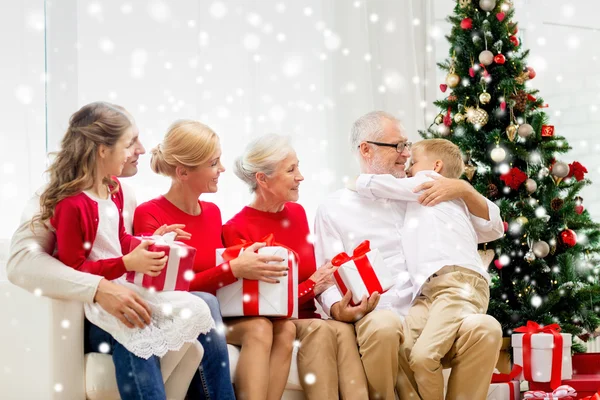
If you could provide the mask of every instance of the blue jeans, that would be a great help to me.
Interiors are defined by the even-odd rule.
[[[112,354],[115,366],[118,389],[122,400],[165,400],[166,396],[160,368],[160,358],[153,356],[146,360],[137,356],[130,352],[113,338],[110,334],[86,320],[85,352],[98,352],[101,344],[105,343],[109,344],[109,354]],[[230,378],[228,353],[218,301],[214,295],[202,292],[191,292],[206,302],[210,309],[211,314],[217,326],[222,328],[217,330],[213,329],[205,335],[200,335],[198,339],[204,348],[204,355],[198,371],[194,376],[188,390],[188,399],[193,400],[229,399],[236,400]]]
[[[98,352],[100,347],[104,347],[108,344],[108,353],[112,355],[115,366],[117,385],[122,400],[165,400],[166,396],[160,368],[160,360],[157,356],[153,356],[146,360],[135,355],[128,350],[118,342],[107,332],[86,320],[85,352]]]
[[[215,399],[222,400],[235,400],[235,396],[230,376],[229,360],[224,328],[223,322],[218,301],[214,295],[203,292],[190,292],[205,301],[209,307],[217,328],[198,338],[204,349],[204,355],[200,365],[199,372],[193,378],[188,394],[190,399],[197,399],[210,400]]]

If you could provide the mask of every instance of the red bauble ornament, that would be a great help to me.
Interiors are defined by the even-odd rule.
[[[501,260],[497,259],[494,262],[494,264],[498,270],[500,270],[504,267],[503,266],[500,261]]]
[[[473,67],[472,67],[470,68],[469,69],[469,73],[470,77],[473,77],[471,78],[475,77],[475,71]]]
[[[507,102],[503,101],[500,103],[500,107],[502,111],[505,111],[506,109],[507,104],[505,103]]]
[[[566,246],[571,247],[575,246],[577,242],[577,236],[575,232],[569,229],[564,229],[560,234],[561,240]]]
[[[580,215],[582,214],[584,210],[584,206],[582,205],[576,205],[574,208],[576,213]]]
[[[503,222],[503,226],[505,234],[507,231],[508,233],[509,226],[508,222],[504,221]]]
[[[528,66],[527,69],[529,73],[529,79],[534,79],[536,75],[536,74],[535,70],[531,67]]]
[[[448,86],[446,85],[448,84],[440,84],[440,89],[442,92],[446,92]]]
[[[504,12],[501,12],[496,14],[496,18],[501,22],[505,19],[506,15]]]
[[[498,64],[504,64],[506,61],[506,59],[504,55],[503,54],[499,54],[494,57],[494,62]]]
[[[463,30],[468,30],[472,29],[472,19],[470,18],[465,18],[461,21],[460,25]]]
[[[510,41],[515,47],[519,46],[519,39],[515,36],[510,36],[509,41],[510,39]]]

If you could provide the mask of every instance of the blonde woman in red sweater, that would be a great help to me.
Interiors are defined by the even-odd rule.
[[[222,225],[220,210],[216,205],[199,199],[202,194],[217,192],[219,176],[226,170],[220,162],[221,150],[218,135],[207,126],[197,121],[181,120],[172,125],[161,143],[152,150],[151,168],[156,173],[170,177],[172,181],[171,186],[167,193],[138,206],[134,216],[134,232],[139,233],[151,232],[162,225],[176,221],[185,225],[192,238],[183,242],[197,249],[194,265],[195,276],[189,290],[215,293],[217,289],[235,282],[240,278],[273,282],[287,275],[287,266],[267,262],[283,262],[280,257],[259,255],[253,252],[265,244],[255,244],[236,259],[216,266],[215,249],[224,247],[221,239]],[[247,400],[278,400],[282,397],[289,373],[292,351],[296,333],[295,325],[289,320],[272,321],[263,317],[244,317],[225,319],[227,343],[242,346],[234,379],[237,398]]]
[[[304,391],[309,399],[368,399],[367,382],[359,354],[353,325],[333,320],[323,320],[316,312],[315,297],[334,284],[332,273],[334,269],[330,264],[317,269],[313,245],[309,237],[310,232],[305,211],[301,205],[296,203],[299,198],[299,187],[304,178],[300,172],[297,155],[286,137],[270,134],[259,138],[249,144],[243,155],[236,160],[234,173],[248,185],[254,196],[252,201],[223,226],[223,238],[226,246],[234,245],[241,239],[257,241],[269,234],[274,234],[275,240],[298,253],[299,285],[299,319],[294,321],[300,346],[298,356],[298,367]]]

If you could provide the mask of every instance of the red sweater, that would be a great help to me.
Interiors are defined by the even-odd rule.
[[[239,238],[255,242],[260,240],[270,233],[274,234],[275,241],[290,248],[298,254],[298,270],[299,318],[321,318],[316,312],[314,301],[314,290],[315,283],[308,278],[316,271],[316,264],[313,245],[308,239],[310,232],[305,210],[302,206],[296,203],[287,202],[281,212],[273,213],[260,211],[250,207],[245,207],[223,226],[223,239],[225,246],[231,246],[239,243]]]
[[[98,204],[84,193],[79,194],[63,199],[57,203],[54,214],[50,221],[56,231],[57,243],[57,252],[56,257],[63,263],[80,271],[102,276],[110,280],[118,278],[126,272],[122,257],[93,261],[87,260],[95,240],[99,222]],[[119,237],[123,254],[128,254],[130,245],[131,236],[126,233],[122,217],[123,201],[123,194],[120,187],[118,192],[111,196],[119,211],[119,232],[115,232]]]
[[[216,266],[215,249],[224,247],[221,238],[221,228],[222,222],[219,208],[214,203],[199,201],[202,212],[197,217],[184,212],[167,200],[163,195],[154,199],[139,205],[135,211],[133,228],[136,235],[152,233],[161,226],[165,224],[185,224],[184,230],[192,234],[191,239],[181,241],[197,249],[194,264],[195,277],[190,285],[190,291],[203,291],[215,294],[217,289],[237,281],[227,263]]]

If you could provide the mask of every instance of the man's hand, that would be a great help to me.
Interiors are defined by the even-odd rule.
[[[145,301],[136,293],[130,289],[124,286],[116,284],[105,279],[102,279],[99,284],[94,298],[94,302],[98,303],[103,309],[120,320],[124,324],[130,328],[136,327],[143,328],[151,322],[151,310]]]
[[[357,321],[364,317],[365,315],[374,310],[378,303],[381,295],[377,292],[375,292],[367,299],[366,295],[362,298],[360,303],[356,306],[349,305],[352,298],[352,294],[349,290],[344,296],[340,302],[334,304],[331,308],[330,314],[335,320],[352,323]]]
[[[433,179],[433,181],[425,182],[413,189],[415,193],[423,191],[417,201],[424,206],[434,206],[442,202],[454,200],[460,198],[464,198],[471,190],[475,190],[466,181],[458,179],[451,179],[436,175],[427,175]]]

